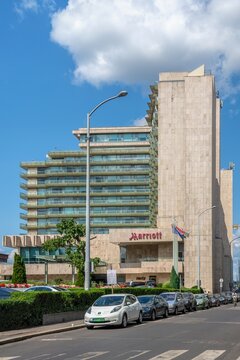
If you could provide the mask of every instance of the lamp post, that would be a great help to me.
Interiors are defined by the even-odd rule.
[[[215,204],[214,206],[208,208],[204,210],[200,213],[198,215],[198,234],[197,251],[197,284],[199,290],[200,288],[200,256],[200,219],[201,215],[202,215],[206,212],[215,208],[216,208]]]
[[[87,115],[87,134],[86,143],[87,147],[86,162],[86,235],[85,258],[85,279],[84,286],[85,290],[89,290],[90,286],[90,123],[91,115],[101,106],[107,102],[115,99],[121,97],[128,95],[127,91],[121,91],[120,93],[116,95],[106,99],[94,107],[92,111],[90,111]]]

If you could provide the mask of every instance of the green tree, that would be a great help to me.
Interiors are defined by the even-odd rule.
[[[172,268],[170,278],[170,287],[175,289],[179,289],[180,283],[180,279],[175,270],[174,266],[172,266]]]
[[[43,249],[49,251],[54,251],[60,248],[65,248],[66,254],[66,258],[70,263],[76,267],[77,271],[77,279],[76,284],[83,287],[84,281],[84,275],[85,253],[85,243],[82,239],[85,235],[85,225],[77,224],[74,219],[64,219],[59,223],[57,225],[57,230],[60,235],[46,241],[43,245]],[[98,257],[93,260],[96,265],[100,260]]]
[[[14,259],[13,269],[12,282],[15,284],[23,284],[27,283],[26,270],[25,264],[21,256],[16,253],[15,252]]]

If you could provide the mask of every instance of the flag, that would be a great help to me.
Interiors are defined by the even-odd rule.
[[[189,233],[177,226],[172,224],[172,231],[173,233],[178,235],[180,236],[182,240],[189,236]]]

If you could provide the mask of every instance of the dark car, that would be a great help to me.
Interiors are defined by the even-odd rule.
[[[164,292],[166,293],[161,293],[161,295],[168,303],[169,309],[169,313],[177,315],[180,312],[185,313],[186,311],[184,300],[182,293],[178,292]]]
[[[220,294],[218,298],[219,298],[220,304],[224,304],[222,305],[228,304],[228,301],[226,297],[224,296],[226,295]]]
[[[167,301],[162,297],[157,295],[144,295],[142,296],[138,296],[139,301],[142,306],[143,312],[143,318],[154,320],[157,318],[162,316],[166,318],[168,317],[169,310]]]
[[[10,288],[0,288],[0,300],[5,299],[11,298],[10,297],[12,293],[17,292],[17,290]]]
[[[220,306],[220,301],[218,297],[214,295],[208,295],[208,296],[210,303],[210,307],[216,307]]]
[[[228,302],[229,303],[233,303],[233,297],[231,292],[225,292],[225,296]]]
[[[183,296],[186,310],[191,311],[196,311],[197,309],[197,303],[195,298],[193,294],[194,293],[189,292],[185,292],[181,294],[183,294]]]

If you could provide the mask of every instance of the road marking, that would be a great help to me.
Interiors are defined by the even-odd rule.
[[[62,353],[54,356],[51,356],[47,358],[45,358],[45,360],[52,359],[67,355],[66,353]]]
[[[44,338],[46,339],[41,339],[41,341],[65,341],[74,340],[71,338]]]
[[[28,360],[32,360],[41,358],[42,357],[49,356],[52,354],[46,353],[48,354],[43,354],[26,359]]]
[[[191,360],[213,360],[217,358],[222,355],[225,351],[226,350],[207,350],[205,351],[196,357],[195,357]]]
[[[130,351],[123,353],[120,354],[113,358],[119,358],[123,357],[124,360],[128,360],[136,358],[146,353],[152,351],[150,350],[130,350]],[[129,357],[126,357],[131,354],[131,353],[134,354]]]
[[[150,359],[148,360],[152,360],[165,359],[170,360],[175,358],[179,356],[188,351],[189,350],[169,350]]]
[[[21,356],[15,356],[11,357],[0,357],[0,360],[9,360],[18,358]]]
[[[78,358],[82,360],[86,360],[98,357],[99,356],[103,355],[107,353],[109,353],[109,351],[104,351],[100,352],[90,352],[79,355]]]

